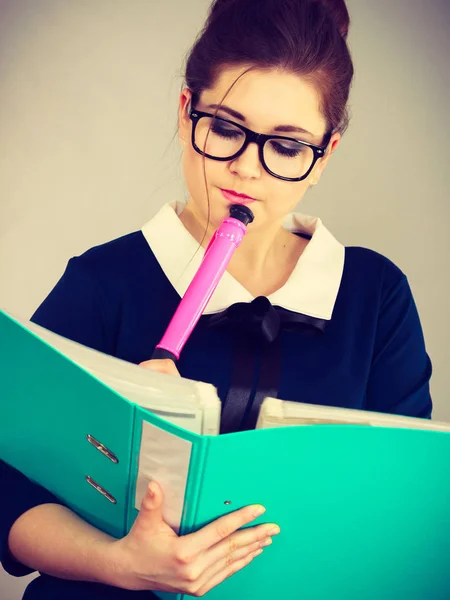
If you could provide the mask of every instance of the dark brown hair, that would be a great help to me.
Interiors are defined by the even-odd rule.
[[[353,73],[352,61],[346,41],[350,20],[344,0],[215,0],[212,4],[204,27],[197,38],[187,58],[185,73],[186,85],[197,98],[201,92],[214,86],[221,69],[238,65],[248,67],[241,76],[249,70],[258,69],[262,70],[279,69],[302,76],[311,82],[319,92],[321,100],[321,110],[326,120],[328,132],[345,132],[349,119],[347,105]],[[220,102],[222,102],[235,83],[235,81]]]

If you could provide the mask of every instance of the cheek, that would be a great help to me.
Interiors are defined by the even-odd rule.
[[[203,201],[206,202],[206,193],[205,189],[207,184],[209,193],[219,185],[223,186],[228,179],[226,163],[207,159],[204,161],[203,157],[192,148],[185,150],[183,157],[183,172],[186,184],[191,197],[198,203]]]
[[[200,201],[201,196],[205,194],[205,188],[203,172],[202,157],[196,153],[193,149],[190,148],[185,150],[183,157],[183,171],[185,183],[188,189],[190,197]]]
[[[191,201],[199,210],[201,215],[205,218],[209,217],[210,222],[218,226],[227,215],[218,187],[225,187],[226,183],[229,179],[226,163],[216,161],[206,160],[204,167],[203,157],[192,149],[184,152],[183,159],[183,171],[185,183],[188,190]],[[208,186],[208,194],[206,193],[206,185]],[[209,212],[208,209],[208,195],[209,194]],[[206,170],[206,184],[205,182],[205,168]]]
[[[297,205],[302,199],[308,188],[308,184],[304,181],[298,182],[286,182],[272,178],[272,181],[267,181],[265,188],[267,191],[266,201],[267,211],[272,219],[278,219],[293,211]]]

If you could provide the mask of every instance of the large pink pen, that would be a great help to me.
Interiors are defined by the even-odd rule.
[[[226,218],[214,234],[206,250],[201,264],[175,312],[163,337],[153,353],[152,359],[170,358],[175,362],[179,359],[181,351],[199,320],[230,261],[236,249],[240,245],[247,230],[247,225],[253,221],[254,217],[252,212],[247,206],[236,204],[230,207],[230,217]]]

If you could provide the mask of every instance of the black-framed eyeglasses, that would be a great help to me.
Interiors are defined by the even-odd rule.
[[[230,161],[241,155],[250,143],[257,143],[259,150],[259,158],[265,170],[271,175],[282,180],[295,182],[304,180],[311,172],[317,160],[324,157],[331,135],[327,133],[325,145],[320,146],[290,137],[257,133],[233,121],[194,109],[190,106],[189,115],[193,123],[192,132],[192,145],[199,154],[208,158],[219,161]]]

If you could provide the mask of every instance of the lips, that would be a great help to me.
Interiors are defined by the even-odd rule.
[[[221,191],[225,198],[229,201],[235,203],[243,204],[247,204],[255,201],[255,199],[251,197],[244,194],[240,194],[232,191],[233,190],[229,190],[221,189]]]

